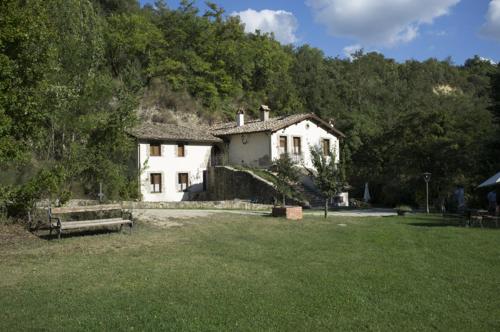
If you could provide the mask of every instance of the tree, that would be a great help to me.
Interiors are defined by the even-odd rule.
[[[286,204],[286,196],[291,195],[292,191],[291,185],[299,180],[299,172],[295,164],[291,158],[286,154],[282,154],[275,162],[275,169],[277,173],[277,177],[276,190],[282,194],[282,203],[284,207]]]
[[[345,186],[345,174],[342,165],[337,162],[335,150],[331,150],[329,154],[325,155],[322,149],[319,146],[311,147],[311,151],[312,161],[314,169],[307,169],[313,178],[316,186],[322,194],[325,200],[324,213],[324,217],[327,218],[328,210],[328,203],[330,199],[340,194]]]
[[[18,165],[27,161],[31,152],[29,148],[44,134],[42,129],[49,111],[43,107],[47,85],[47,73],[54,69],[51,63],[54,53],[50,41],[57,38],[50,29],[49,12],[43,2],[7,0],[0,2],[0,169]]]

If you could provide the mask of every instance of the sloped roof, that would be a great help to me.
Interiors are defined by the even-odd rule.
[[[129,134],[139,139],[141,139],[171,141],[205,142],[210,143],[223,142],[220,138],[214,136],[206,130],[197,129],[181,125],[145,122],[128,131]]]
[[[500,186],[500,172],[499,172],[493,176],[482,183],[478,186],[478,188],[494,186]]]
[[[314,122],[337,137],[346,137],[343,133],[313,113],[308,113],[306,114],[298,114],[271,118],[265,121],[260,120],[255,120],[245,121],[244,125],[238,127],[235,121],[226,123],[215,124],[210,127],[210,132],[215,136],[221,136],[257,132],[265,132],[267,131],[274,132],[304,120],[310,120]]]

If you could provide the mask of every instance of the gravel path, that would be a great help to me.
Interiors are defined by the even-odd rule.
[[[333,211],[329,211],[328,214],[330,216],[353,217],[380,217],[391,216],[395,216],[398,214],[394,210],[390,209],[361,209],[357,210]],[[325,213],[321,210],[305,210],[305,214],[322,215]]]
[[[256,215],[260,216],[269,214],[269,212],[263,211],[235,210],[227,210],[183,209],[135,209],[133,212],[134,217],[140,220],[156,222],[165,222],[166,220],[179,219],[187,219],[203,217],[221,213],[228,214],[233,214]],[[353,217],[372,217],[393,216],[397,214],[392,210],[386,209],[365,209],[363,210],[337,211],[330,211],[328,215],[330,216]],[[309,215],[323,215],[323,211],[319,210],[304,210],[304,214]],[[171,226],[175,226],[176,222]]]

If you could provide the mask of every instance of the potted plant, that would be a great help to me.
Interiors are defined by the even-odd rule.
[[[401,216],[405,216],[406,213],[412,212],[412,208],[410,206],[406,205],[398,205],[395,209],[398,215]]]
[[[283,154],[280,158],[276,160],[275,167],[277,174],[277,179],[275,187],[278,192],[282,195],[282,204],[280,205],[276,202],[272,210],[272,215],[275,217],[284,217],[288,219],[293,219],[295,220],[302,219],[302,206],[286,206],[286,196],[291,194],[292,190],[290,184],[298,181],[299,177],[299,173],[293,161],[287,154]]]

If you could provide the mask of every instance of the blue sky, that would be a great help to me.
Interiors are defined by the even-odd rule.
[[[228,15],[239,14],[246,25],[248,31],[258,28],[264,31],[273,31],[279,41],[296,45],[308,44],[323,50],[326,55],[344,57],[351,51],[361,47],[368,51],[373,50],[383,53],[387,57],[394,58],[399,61],[410,59],[424,60],[431,57],[442,59],[451,56],[455,64],[463,64],[464,60],[476,55],[499,62],[500,58],[500,0],[272,0],[211,0],[225,9]],[[167,0],[168,5],[172,8],[178,7],[179,0]],[[204,1],[197,1],[198,7],[205,9]],[[141,0],[142,4],[155,2],[152,0]]]

